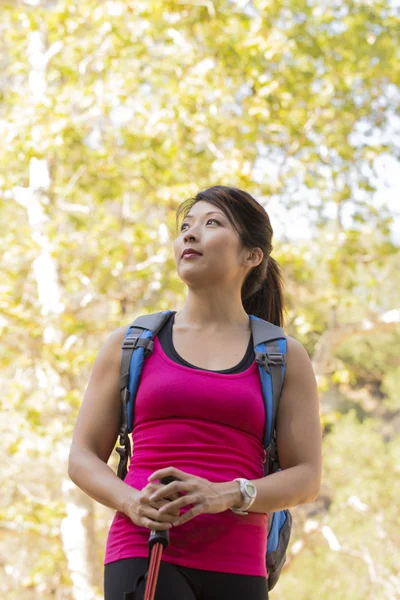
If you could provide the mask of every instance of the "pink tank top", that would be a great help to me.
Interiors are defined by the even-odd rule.
[[[168,357],[156,336],[152,355],[145,359],[135,407],[135,421],[133,433],[133,455],[125,482],[138,489],[146,487],[148,475],[161,468],[172,466],[214,482],[232,481],[235,477],[244,477],[252,480],[263,477],[264,448],[262,443],[265,413],[257,364],[255,360],[245,371],[232,374],[220,373],[192,368],[176,363]],[[246,575],[267,576],[265,558],[266,554],[268,518],[266,514],[251,512],[247,515],[238,515],[229,510],[216,514],[200,514],[182,525],[169,529],[170,545],[163,551],[162,561],[191,568]],[[131,557],[147,557],[150,530],[136,525],[125,515],[117,511],[108,534],[104,564]]]

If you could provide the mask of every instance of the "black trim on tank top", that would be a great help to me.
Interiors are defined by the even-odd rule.
[[[173,339],[172,334],[175,317],[175,311],[170,316],[157,337],[165,354],[174,362],[194,369],[224,374],[231,374],[243,372],[249,368],[253,363],[255,359],[253,343],[253,336],[251,335],[247,349],[245,354],[241,361],[235,366],[229,369],[223,370],[213,370],[201,368],[186,361],[178,354],[173,345]]]

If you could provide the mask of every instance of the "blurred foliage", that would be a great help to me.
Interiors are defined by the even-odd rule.
[[[324,462],[322,496],[326,494],[329,498],[329,512],[310,512],[300,535],[296,531],[292,545],[294,549],[299,540],[303,544],[289,563],[279,584],[279,599],[288,600],[298,597],[298,590],[301,585],[301,598],[311,598],[318,594],[329,600],[397,597],[398,581],[393,575],[397,572],[400,558],[400,527],[396,499],[400,491],[399,466],[400,441],[399,437],[385,443],[375,419],[368,419],[361,424],[353,411],[339,418],[324,442],[323,455]],[[305,573],[301,579],[299,573]]]
[[[394,599],[400,596],[398,503],[399,389],[399,250],[392,234],[393,207],[377,199],[377,160],[399,160],[400,87],[399,16],[390,0],[330,2],[311,0],[211,1],[207,2],[58,0],[5,2],[1,2],[0,34],[0,257],[2,268],[0,283],[1,380],[3,391],[0,401],[1,464],[4,481],[0,513],[0,590],[6,598],[74,598],[72,573],[61,529],[70,500],[65,500],[66,459],[75,419],[95,356],[110,331],[133,320],[138,314],[182,306],[186,290],[177,276],[172,249],[177,205],[200,189],[215,184],[236,185],[250,192],[284,224],[301,207],[310,226],[310,240],[295,243],[285,232],[274,244],[274,254],[284,270],[288,308],[285,331],[303,343],[313,360],[321,393],[321,421],[324,433],[324,480],[317,502],[295,509],[295,530],[285,574],[273,594],[277,600],[306,600],[323,594],[328,600]],[[86,525],[93,556],[92,588],[99,594],[105,537],[112,512],[92,502],[91,526]],[[56,297],[63,306],[46,305]]]
[[[345,364],[353,376],[352,381],[363,383],[374,383],[379,384],[382,380],[382,374],[392,373],[398,370],[399,358],[398,351],[400,344],[400,327],[396,327],[392,326],[384,328],[377,337],[376,332],[370,333],[367,332],[362,335],[352,336],[352,339],[342,343],[337,349],[336,354],[339,359]]]

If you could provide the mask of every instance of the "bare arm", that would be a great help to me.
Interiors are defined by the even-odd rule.
[[[125,502],[135,494],[136,490],[122,481],[107,464],[109,458],[114,448],[118,435],[120,419],[121,401],[119,386],[121,346],[126,334],[128,327],[123,327],[110,334],[97,356],[92,369],[87,387],[77,419],[70,451],[68,467],[68,473],[72,481],[86,493],[97,501],[113,509],[122,511]]]
[[[179,510],[173,509],[165,514],[160,514],[159,508],[180,496],[173,494],[167,499],[163,499],[155,502],[150,500],[151,494],[158,490],[161,484],[149,483],[140,491],[121,480],[107,464],[118,437],[121,409],[121,399],[119,387],[121,346],[129,327],[123,327],[111,333],[96,357],[76,423],[69,456],[68,473],[72,481],[88,495],[102,504],[125,514],[137,525],[154,530],[165,530],[171,527],[172,520],[179,516]]]
[[[257,498],[248,510],[252,512],[273,512],[305,503],[313,501],[319,493],[322,467],[322,436],[319,413],[319,401],[315,375],[307,352],[299,342],[289,336],[288,340],[287,366],[277,419],[278,454],[282,471],[267,476],[253,481],[257,488]],[[242,502],[237,482],[233,482],[236,487],[236,500],[233,506],[238,506]]]

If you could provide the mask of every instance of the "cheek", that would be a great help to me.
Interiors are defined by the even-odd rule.
[[[173,249],[175,261],[177,261],[179,257],[179,253],[178,244],[176,240],[173,245]]]
[[[237,262],[237,247],[233,240],[232,240],[230,236],[222,236],[218,239],[216,239],[211,242],[213,250],[213,253],[217,253],[219,258],[225,262],[230,265]]]

